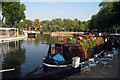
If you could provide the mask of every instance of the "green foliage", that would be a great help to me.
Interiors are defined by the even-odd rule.
[[[89,42],[90,44],[91,49],[92,48],[95,47],[95,41],[91,38],[90,38]]]
[[[81,26],[80,28],[83,32],[85,29],[85,28],[83,24],[81,22]]]
[[[97,40],[97,44],[99,45],[104,43],[104,40],[100,37],[96,38]]]
[[[40,30],[40,33],[42,33],[44,32],[43,28],[40,28],[39,32]]]
[[[59,36],[57,42],[61,42],[72,43],[76,43],[76,39],[72,36],[68,36],[66,37]]]
[[[61,42],[66,42],[65,38],[61,36],[59,36],[57,41],[58,43]]]
[[[4,58],[3,62],[5,63],[2,65],[4,69],[8,68],[12,68],[15,67],[13,68],[18,69],[18,65],[19,66],[24,63],[25,59],[26,59],[25,52],[26,52],[25,49],[18,49],[11,52],[8,52]],[[20,42],[19,41],[19,43],[20,43]],[[16,71],[17,71],[17,70],[16,69]]]
[[[66,38],[66,42],[71,43],[76,43],[76,39],[72,36],[67,36]]]
[[[19,28],[19,34],[23,34],[23,32],[22,28]]]
[[[96,46],[97,45],[103,44],[104,42],[104,40],[100,37],[89,37],[88,40],[89,38],[88,42],[91,44],[88,45],[92,48]]]
[[[114,2],[113,5],[112,12],[114,13],[113,18],[114,16],[114,24],[119,25],[120,25],[120,18],[119,20],[120,16],[120,1],[118,2]]]
[[[100,31],[104,31],[103,30],[107,31],[110,30],[108,31],[113,30],[113,28],[116,29],[118,28],[118,26],[120,23],[119,24],[120,20],[119,18],[120,16],[120,1],[118,2],[101,2],[99,5],[101,8],[97,14],[93,15],[91,20],[90,21],[89,26],[90,30],[96,29]]]
[[[81,21],[77,19],[73,20],[69,19],[64,19],[62,20],[61,18],[57,18],[55,19],[50,20],[52,21],[47,20],[41,21],[41,25],[43,30],[45,31],[43,32],[51,32],[64,31],[74,31],[75,32],[80,31],[84,31],[88,29],[88,24],[89,22],[88,21],[84,22]]]
[[[26,10],[26,6],[24,4],[20,4],[20,2],[2,2],[2,17],[3,15],[2,21],[2,23],[5,17],[5,24],[11,27],[15,26],[13,27],[15,27],[18,22],[19,24],[19,21],[25,19],[25,16],[24,11]]]
[[[93,35],[87,35],[87,36],[81,39],[80,39],[78,43],[80,43],[80,44],[82,48],[85,53],[85,60],[87,57],[87,52],[89,48],[94,48],[95,46],[99,46],[99,45],[104,43],[104,40],[100,37],[93,37]],[[59,42],[70,43],[76,43],[77,38],[72,37],[74,36],[70,36],[62,37],[64,36],[59,36],[57,40],[58,44]]]
[[[40,28],[40,20],[39,19],[35,19],[33,23],[33,27],[36,28]]]
[[[28,30],[29,27],[32,28],[33,21],[26,19],[23,20],[25,28],[27,28]]]
[[[81,45],[83,50],[85,53],[85,60],[87,57],[87,50],[89,46],[89,44],[83,39],[81,39],[80,45]]]
[[[19,22],[16,26],[18,28],[24,29],[23,28],[28,30],[30,26],[31,30],[32,28],[32,24],[33,22],[31,20],[25,19],[24,20]]]

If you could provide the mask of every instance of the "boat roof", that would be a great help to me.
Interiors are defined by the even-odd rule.
[[[67,43],[61,42],[59,43],[54,44],[57,46],[65,45],[63,46],[73,46],[71,47],[76,46],[81,46],[75,43]]]
[[[87,35],[79,34],[78,35],[78,36],[85,37]]]

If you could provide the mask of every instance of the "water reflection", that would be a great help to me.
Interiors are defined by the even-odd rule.
[[[48,44],[52,43],[56,43],[57,41],[57,37],[51,37],[51,35],[38,35],[34,42],[35,45],[37,45],[41,42],[42,43],[48,43]]]
[[[2,67],[3,71],[5,69],[10,69],[15,68],[15,71],[8,72],[4,72],[2,75],[3,80],[5,78],[11,78],[11,77],[15,78],[19,78],[21,75],[21,67],[20,66],[23,62],[24,64],[25,58],[25,49],[21,49],[21,43],[22,45],[23,41],[14,41],[16,42],[12,42],[8,43],[10,42],[2,44],[1,43],[2,55],[1,53],[2,57]]]
[[[17,50],[13,52],[7,53],[5,58],[4,59],[2,66],[2,69],[10,69],[15,68],[15,71],[7,72],[3,73],[3,78],[11,78],[11,77],[15,78],[19,78],[21,75],[21,64],[24,63],[25,59],[25,49],[19,49],[21,50]]]
[[[43,44],[41,43],[55,43],[57,41],[57,37],[51,37],[51,35],[39,35],[35,38],[28,38],[23,40],[17,41],[1,44],[0,45],[0,56],[2,64],[2,69],[8,69],[15,68],[15,71],[5,72],[2,74],[3,79],[4,78],[18,78],[23,76],[37,67],[42,64],[42,58],[47,55],[47,50],[48,52],[49,45]]]

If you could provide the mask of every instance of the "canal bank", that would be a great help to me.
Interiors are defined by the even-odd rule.
[[[119,63],[120,61],[120,55],[119,55],[117,55],[112,61],[109,61],[109,65],[105,67],[104,66],[103,64],[97,64],[97,66],[89,68],[92,70],[88,71],[84,72],[86,71],[83,71],[79,72],[81,73],[77,73],[73,75],[67,77],[62,80],[68,79],[66,80],[75,79],[86,79],[84,80],[93,79],[105,79],[109,80],[109,79],[113,80],[114,79],[118,80],[120,75],[119,73],[120,73],[119,69],[120,65]],[[120,52],[118,53],[119,54]]]

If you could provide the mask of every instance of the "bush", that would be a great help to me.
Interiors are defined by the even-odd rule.
[[[23,34],[23,32],[22,28],[19,28],[19,34]]]

